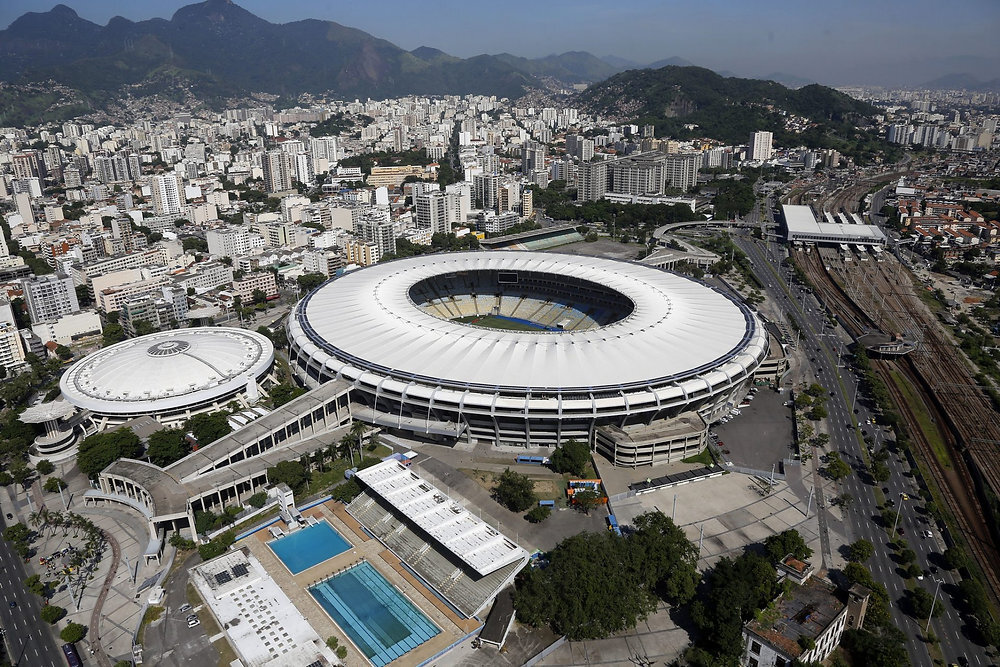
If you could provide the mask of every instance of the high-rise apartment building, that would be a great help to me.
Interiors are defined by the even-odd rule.
[[[295,173],[295,168],[293,156],[284,150],[273,150],[265,153],[262,159],[262,167],[265,189],[270,193],[286,192],[293,189],[292,183]]]
[[[249,235],[245,229],[227,228],[209,230],[206,234],[206,239],[209,253],[218,256],[227,256],[231,258],[237,258],[249,254],[250,250]]]
[[[773,133],[768,131],[758,131],[751,134],[748,146],[748,159],[752,161],[764,161],[773,158]]]
[[[360,240],[374,244],[377,249],[377,259],[388,253],[396,253],[396,232],[394,224],[385,210],[372,208],[362,213],[355,225],[354,233]]]
[[[577,173],[578,191],[577,200],[582,201],[597,201],[603,198],[608,190],[608,161],[603,160],[594,162],[580,162]]]
[[[431,191],[416,196],[416,220],[418,228],[430,230],[432,234],[437,233],[448,233],[451,228],[448,213],[448,194],[441,191]]]
[[[183,203],[182,194],[182,184],[176,172],[159,175],[154,175],[151,179],[150,183],[152,194],[153,209],[156,215],[180,215]]]
[[[679,189],[685,193],[697,184],[698,171],[701,164],[701,153],[678,153],[666,155],[664,162],[664,180],[665,186]]]
[[[25,298],[32,323],[57,319],[66,314],[78,312],[80,308],[72,278],[59,274],[51,274],[23,281]]]

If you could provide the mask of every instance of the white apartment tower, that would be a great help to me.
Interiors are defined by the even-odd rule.
[[[764,161],[773,158],[773,133],[768,131],[758,131],[751,134],[748,147],[749,149],[749,160],[754,161]]]
[[[181,182],[175,172],[153,176],[150,182],[154,212],[158,215],[180,215],[183,206]]]
[[[64,315],[77,312],[80,308],[73,279],[62,275],[49,274],[30,280],[23,280],[25,297],[32,323],[58,319]]]
[[[448,201],[449,195],[441,191],[432,191],[416,196],[416,219],[418,228],[430,230],[432,234],[437,233],[448,233],[450,229],[448,210]]]
[[[205,234],[209,253],[218,256],[227,256],[235,259],[249,254],[250,248],[249,235],[245,229],[222,228],[210,230]]]

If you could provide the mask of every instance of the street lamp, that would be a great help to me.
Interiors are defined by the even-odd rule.
[[[897,507],[897,513],[894,522],[893,527],[891,533],[893,538],[895,535],[897,526],[901,510],[902,505],[904,501],[909,499],[908,495],[901,492],[899,495],[900,501]]]
[[[935,579],[936,583],[934,595],[932,601],[932,603],[928,617],[925,627],[925,636],[929,630],[929,625],[933,615],[934,608],[938,594],[940,586],[944,580],[942,579]]]

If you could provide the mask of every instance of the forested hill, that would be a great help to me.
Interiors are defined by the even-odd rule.
[[[792,90],[773,81],[725,77],[705,68],[668,66],[658,69],[632,70],[615,75],[588,88],[577,96],[577,103],[588,111],[630,122],[655,125],[657,137],[691,138],[707,137],[733,144],[745,144],[751,132],[759,130],[773,131],[777,145],[804,145],[820,148],[835,148],[849,154],[881,149],[880,142],[865,131],[877,111],[875,107],[825,86],[814,84]]]

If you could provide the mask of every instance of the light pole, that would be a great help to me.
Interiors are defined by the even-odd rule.
[[[932,601],[932,603],[928,617],[925,627],[925,635],[929,632],[929,625],[932,618],[934,609],[940,586],[944,580],[942,579],[935,579],[936,583],[934,595]]]
[[[898,522],[901,511],[902,504],[907,497],[904,493],[899,493],[899,503],[897,507],[897,513],[894,522],[892,530],[892,537],[896,536],[895,535]]]

